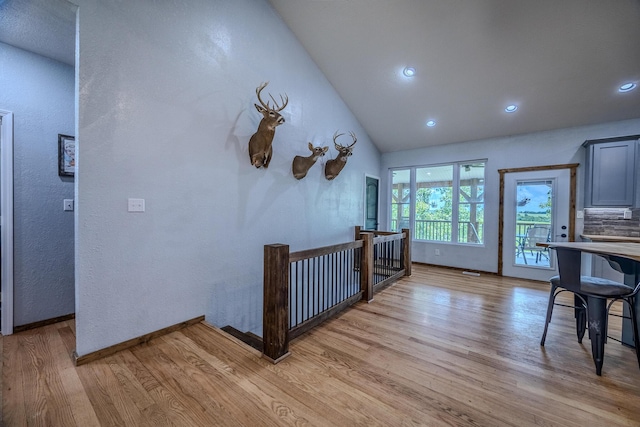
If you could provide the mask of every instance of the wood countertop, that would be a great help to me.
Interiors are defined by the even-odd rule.
[[[617,242],[636,243],[640,243],[640,237],[615,236],[605,235],[597,235],[583,234],[579,237],[595,242]]]
[[[548,248],[567,248],[606,256],[607,255],[611,255],[630,259],[637,262],[640,262],[640,244],[629,242],[602,242],[548,242]]]

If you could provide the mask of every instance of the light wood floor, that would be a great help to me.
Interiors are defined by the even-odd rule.
[[[548,292],[546,284],[490,276],[470,277],[456,271],[415,265],[412,275],[376,295],[372,304],[361,303],[291,343],[292,355],[276,366],[269,363],[256,352],[206,324],[198,324],[96,362],[74,368],[69,355],[75,346],[73,320],[2,338],[3,356],[2,408],[5,426],[235,426],[269,426],[292,425],[331,426],[374,425],[484,426],[640,426],[640,372],[633,351],[611,340],[607,345],[602,377],[596,377],[587,337],[582,345],[576,342],[571,310],[557,306],[545,348],[539,346]]]

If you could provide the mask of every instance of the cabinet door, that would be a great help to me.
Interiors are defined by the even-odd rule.
[[[613,207],[618,206],[633,206],[635,190],[635,172],[634,168],[636,140],[631,140],[615,142],[599,143],[591,145],[591,206]]]

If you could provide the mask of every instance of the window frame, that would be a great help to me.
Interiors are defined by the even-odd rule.
[[[389,168],[389,188],[388,199],[389,203],[387,225],[388,229],[391,230],[393,205],[393,193],[394,189],[393,174],[396,171],[409,171],[410,183],[410,202],[409,223],[412,230],[412,241],[430,243],[462,245],[476,247],[484,247],[486,239],[483,232],[481,242],[477,243],[471,242],[460,242],[458,233],[460,221],[459,215],[461,202],[460,199],[460,168],[468,165],[481,163],[484,165],[483,178],[483,195],[482,199],[483,213],[483,228],[484,226],[485,201],[486,183],[486,177],[487,159],[476,159],[443,163]],[[441,167],[444,166],[452,166],[453,170],[452,185],[451,232],[451,240],[436,240],[420,239],[416,238],[415,228],[416,220],[417,185],[417,170],[425,168]]]

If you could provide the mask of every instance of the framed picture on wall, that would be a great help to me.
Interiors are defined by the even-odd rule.
[[[58,149],[59,159],[58,176],[74,176],[75,166],[75,137],[73,136],[58,134]]]

